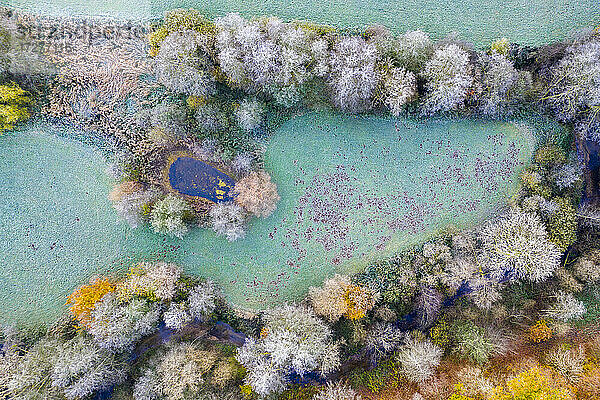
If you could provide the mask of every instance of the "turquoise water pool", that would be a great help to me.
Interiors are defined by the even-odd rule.
[[[56,128],[40,123],[0,138],[0,244],[0,321],[49,321],[63,311],[66,295],[94,274],[122,270],[129,259],[159,258],[178,262],[190,273],[212,278],[223,287],[229,299],[240,307],[258,308],[302,297],[310,285],[318,284],[335,271],[346,272],[356,271],[370,259],[387,255],[409,244],[420,241],[448,224],[462,227],[477,223],[501,207],[514,190],[518,173],[531,154],[534,139],[526,127],[500,122],[442,120],[425,122],[374,117],[319,114],[307,114],[288,121],[274,135],[267,147],[265,166],[277,185],[281,200],[275,213],[266,219],[255,218],[251,221],[245,238],[231,243],[207,230],[195,229],[182,240],[155,235],[146,228],[133,230],[117,217],[107,198],[113,182],[105,173],[106,163],[99,152],[74,140],[58,136]]]
[[[368,24],[383,24],[398,34],[408,30],[421,29],[438,38],[452,32],[459,32],[466,39],[481,47],[488,45],[493,40],[504,36],[515,42],[532,45],[537,45],[567,38],[571,32],[584,28],[597,26],[600,20],[600,2],[596,0],[489,0],[485,1],[473,0],[330,0],[325,3],[317,0],[267,0],[261,1],[215,0],[208,1],[190,0],[138,1],[133,8],[130,2],[123,0],[104,1],[96,0],[3,0],[6,5],[51,15],[86,15],[141,19],[161,17],[165,10],[181,7],[192,7],[200,10],[211,16],[221,16],[229,12],[238,12],[247,17],[256,16],[275,15],[287,20],[302,19],[344,27],[362,27]]]

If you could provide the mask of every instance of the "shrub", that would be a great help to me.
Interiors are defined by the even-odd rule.
[[[562,346],[547,354],[545,358],[547,364],[556,370],[570,382],[577,382],[583,373],[584,371],[584,365],[586,361],[585,355],[581,347],[573,348],[569,348]]]
[[[340,382],[334,383],[336,384],[329,383],[318,393],[311,400],[360,400],[363,398],[358,394],[350,387]]]
[[[236,197],[235,202],[246,209],[250,213],[260,217],[267,217],[273,213],[280,198],[277,192],[277,187],[275,183],[271,182],[271,178],[269,174],[263,170],[252,172],[247,176],[235,183],[234,194]]]
[[[176,283],[181,276],[181,269],[176,264],[163,262],[140,262],[128,270],[127,278],[117,284],[117,292],[120,299],[126,301],[131,299],[135,296],[144,297],[151,301],[167,301],[173,299],[176,293]]]
[[[151,212],[151,224],[155,232],[181,238],[188,233],[189,229],[185,222],[185,220],[190,218],[192,210],[186,201],[170,193],[163,199],[156,202]]]
[[[254,161],[254,157],[249,153],[238,153],[232,160],[232,165],[233,170],[239,174],[244,175],[250,173]]]
[[[600,250],[592,250],[589,252],[584,254],[578,258],[574,264],[574,272],[577,277],[587,283],[594,283],[600,280]]]
[[[454,351],[464,358],[477,363],[486,363],[494,350],[494,346],[485,335],[485,330],[469,321],[460,321],[453,324],[453,333]]]
[[[550,328],[545,320],[540,319],[533,325],[528,329],[527,336],[529,340],[535,343],[539,343],[550,339],[553,333],[551,328]]]
[[[331,278],[325,281],[322,288],[310,287],[308,296],[315,312],[333,322],[338,320],[341,316],[345,316],[350,319],[359,319],[365,316],[367,311],[373,308],[374,304],[374,299],[372,294],[368,289],[352,284],[350,278],[336,274]]]
[[[120,351],[131,350],[137,341],[156,330],[161,316],[161,307],[157,304],[150,304],[145,300],[136,298],[124,303],[119,302],[115,293],[109,293],[103,297],[92,312],[92,319],[89,325],[88,331],[94,338],[101,348],[113,351]]]
[[[11,84],[0,85],[0,135],[7,130],[11,130],[20,122],[27,120],[30,116],[28,109],[32,102],[28,92],[22,89],[15,83],[9,83]]]
[[[238,107],[235,111],[235,115],[238,123],[240,127],[246,131],[251,131],[258,127],[262,121],[264,117],[265,112],[264,105],[256,99],[245,99],[240,102]]]
[[[88,285],[82,285],[67,297],[67,304],[70,305],[70,310],[81,325],[89,328],[91,320],[91,313],[102,298],[106,294],[114,291],[116,287],[114,283],[107,277],[92,277]]]
[[[407,342],[398,352],[396,356],[396,360],[401,366],[400,372],[409,380],[415,382],[423,382],[432,376],[435,372],[436,367],[440,364],[441,358],[443,351],[437,346],[428,341],[421,341],[411,338]]]
[[[494,41],[491,45],[490,50],[492,53],[496,53],[502,55],[506,57],[509,55],[510,47],[510,43],[508,39],[504,37]]]
[[[376,67],[377,53],[375,45],[365,42],[361,37],[347,37],[336,43],[330,57],[330,72],[327,80],[330,90],[333,104],[341,110],[355,113],[369,110],[372,105],[372,99],[378,79]]]
[[[309,309],[301,307],[288,305],[275,308],[265,313],[264,319],[265,323],[262,337],[258,340],[250,338],[238,352],[237,359],[247,370],[248,374],[245,381],[257,393],[262,396],[281,391],[285,388],[286,382],[285,376],[290,370],[302,376],[309,372],[316,370],[323,376],[337,368],[339,364],[339,353],[338,346],[333,341],[333,334],[330,328]]]
[[[490,267],[497,275],[507,273],[514,278],[537,282],[542,281],[550,277],[559,264],[561,254],[555,245],[548,240],[546,230],[537,216],[516,211],[511,211],[498,222],[489,225],[482,231],[481,236]]]
[[[543,314],[549,318],[557,319],[566,322],[572,319],[580,318],[586,313],[586,309],[585,305],[571,294],[563,291],[559,291],[554,296],[556,300],[554,304],[548,309],[544,310]]]
[[[53,386],[63,389],[65,396],[69,399],[84,398],[98,391],[106,389],[123,382],[127,376],[127,364],[124,357],[107,351],[98,346],[94,341],[86,337],[79,337],[65,343],[58,347],[50,377]]]
[[[216,30],[214,24],[203,15],[196,10],[192,9],[175,9],[166,12],[163,25],[148,35],[148,39],[150,47],[150,55],[155,57],[158,53],[162,42],[168,37],[171,32],[191,30],[201,34],[214,37]]]
[[[245,229],[244,225],[246,220],[246,216],[241,206],[232,202],[228,202],[226,203],[219,203],[213,206],[210,211],[211,225],[214,231],[219,235],[223,235],[230,241],[234,241],[245,236]]]
[[[215,84],[210,72],[214,69],[208,53],[209,48],[208,37],[191,30],[171,32],[163,41],[155,61],[155,68],[158,81],[170,90],[179,94],[199,96],[209,96],[215,91]]]
[[[399,116],[406,104],[414,100],[417,96],[417,82],[414,74],[402,68],[391,68],[384,72],[381,81],[381,94],[383,102],[394,116]]]
[[[487,277],[483,275],[478,275],[469,281],[469,284],[472,290],[469,294],[470,298],[477,307],[481,309],[488,310],[492,308],[493,304],[500,300],[501,296],[498,290],[498,285],[496,280]]]
[[[463,106],[469,89],[473,82],[468,54],[455,44],[451,44],[443,48],[436,50],[432,58],[426,64],[420,75],[426,80],[425,87],[427,93],[423,105],[423,111],[428,114],[432,114],[437,112],[455,110]]]
[[[569,199],[565,198],[554,198],[553,201],[557,204],[558,208],[550,217],[547,224],[548,236],[548,240],[556,245],[560,251],[564,251],[577,240],[577,221],[576,210]]]

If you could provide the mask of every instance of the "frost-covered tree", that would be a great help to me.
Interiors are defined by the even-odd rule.
[[[221,293],[214,282],[210,280],[207,280],[198,284],[190,291],[188,299],[188,305],[189,311],[192,317],[199,320],[205,320],[215,310],[218,300],[221,296]]]
[[[273,96],[278,103],[285,106],[295,105],[300,99],[299,87],[312,77],[312,73],[309,67],[316,60],[312,53],[309,39],[305,31],[291,24],[283,23],[280,19],[273,17],[249,21],[237,14],[229,14],[215,21],[218,31],[216,44],[218,51],[218,62],[230,85],[244,89],[250,92],[260,90]]]
[[[146,298],[151,301],[169,301],[175,296],[176,290],[176,284],[181,275],[181,268],[175,264],[159,261],[157,262],[141,262],[130,268],[126,278],[117,284],[117,292],[120,300],[127,301],[137,296]]]
[[[172,91],[179,94],[199,96],[206,96],[212,94],[215,89],[215,83],[211,75],[214,68],[208,52],[210,37],[189,29],[184,31],[173,31],[163,41],[155,61],[155,68],[158,81]]]
[[[126,380],[128,367],[125,357],[106,350],[97,345],[92,338],[81,336],[60,345],[52,362],[53,366],[50,378],[54,387],[62,388],[67,399],[77,399],[84,398],[98,391],[109,388]]]
[[[145,299],[135,298],[127,302],[120,302],[115,292],[111,292],[103,296],[92,312],[92,317],[88,331],[100,347],[112,351],[120,351],[131,350],[135,343],[143,337],[154,332],[157,328],[161,317],[161,304],[151,304]]]
[[[372,364],[375,364],[389,355],[399,347],[404,341],[405,337],[405,333],[403,332],[392,323],[386,322],[378,322],[370,329],[365,342],[365,348]]]
[[[192,321],[192,317],[186,306],[184,304],[176,303],[171,303],[168,309],[164,312],[163,317],[166,326],[169,328],[177,331],[180,330]]]
[[[560,320],[564,322],[579,318],[586,313],[586,308],[582,301],[576,299],[571,293],[560,291],[555,294],[555,300],[554,304],[543,312],[546,317]]]
[[[372,105],[372,100],[378,80],[378,72],[376,66],[378,56],[376,48],[373,44],[368,43],[360,37],[353,36],[344,38],[336,43],[330,55],[330,70],[327,81],[334,105],[344,111],[356,113],[369,110]]]
[[[450,44],[435,51],[434,55],[425,65],[420,75],[427,81],[425,82],[426,96],[423,105],[423,111],[428,114],[432,114],[437,112],[455,110],[463,107],[469,88],[473,85],[472,67],[469,60],[469,54],[464,50],[455,44]]]
[[[340,317],[345,316],[350,319],[359,319],[365,316],[368,311],[373,308],[375,301],[374,297],[371,291],[366,288],[354,285],[349,277],[337,274],[324,282],[322,287],[310,287],[308,297],[313,308],[317,314],[324,317],[333,322],[337,321]]]
[[[231,202],[219,203],[213,206],[210,211],[210,221],[212,229],[219,235],[223,235],[230,241],[234,241],[240,238],[243,238],[245,234],[245,226],[246,216],[242,207],[235,203]]]
[[[400,370],[401,374],[411,381],[416,382],[422,382],[426,380],[434,374],[436,368],[440,363],[443,352],[441,348],[428,341],[419,341],[411,337],[401,348],[396,355],[396,361],[401,365]]]
[[[171,144],[185,137],[188,133],[187,112],[185,108],[179,104],[165,101],[151,108],[141,110],[137,115],[137,125],[147,131],[148,138],[159,145],[163,146]]]
[[[394,116],[399,116],[406,104],[414,100],[417,96],[417,83],[415,75],[413,73],[402,68],[391,68],[386,72],[384,73],[381,79],[381,95],[383,99],[383,102]]]
[[[181,238],[188,233],[189,229],[185,221],[191,215],[192,210],[186,201],[170,193],[163,199],[156,202],[151,212],[151,224],[155,232]]]
[[[596,39],[581,43],[575,43],[567,49],[565,57],[553,68],[552,73],[553,77],[544,99],[555,111],[558,118],[565,121],[572,121],[582,113],[594,108],[596,115],[600,106],[600,41]]]
[[[489,224],[481,233],[481,237],[487,265],[495,276],[502,277],[507,274],[512,278],[521,279],[533,282],[540,282],[549,278],[559,265],[561,254],[556,245],[549,241],[547,232],[542,222],[536,215],[524,213],[519,211],[511,211],[498,222]]]
[[[161,193],[158,189],[154,188],[145,189],[139,182],[129,181],[124,181],[114,187],[109,196],[113,206],[117,212],[117,214],[121,217],[133,228],[139,227],[143,221],[143,207],[148,205],[157,200]]]
[[[37,400],[54,399],[64,399],[64,394],[62,388],[52,385],[52,381],[49,378],[53,370],[53,361],[59,350],[60,344],[58,340],[50,338],[41,338],[24,354],[20,356],[17,349],[7,349],[3,348],[1,356],[0,373],[0,395],[8,395],[8,398]]]
[[[265,111],[264,106],[261,102],[256,99],[245,99],[240,102],[239,107],[235,110],[235,114],[237,122],[242,129],[246,131],[251,131],[258,127],[262,121],[264,117]]]
[[[246,368],[248,373],[245,380],[258,395],[266,396],[272,393],[282,391],[286,385],[286,375],[292,371],[302,376],[311,371],[316,371],[323,375],[333,371],[339,366],[339,351],[338,346],[333,340],[333,331],[308,308],[290,305],[285,305],[273,309],[265,313],[263,333],[258,340],[250,338],[238,352],[237,357],[238,361]]]
[[[255,158],[252,154],[248,153],[238,153],[232,160],[231,166],[236,173],[243,175],[250,173]]]
[[[398,37],[392,46],[392,53],[395,60],[400,66],[414,73],[418,73],[432,55],[434,51],[433,43],[429,37],[425,32],[418,30],[414,31],[410,31]]]
[[[480,109],[483,114],[491,116],[498,116],[509,112],[512,105],[517,101],[522,100],[525,92],[531,86],[532,82],[531,74],[526,71],[517,71],[505,55],[500,54],[496,52],[492,52],[491,56],[484,56],[483,66],[482,89],[480,100]]]
[[[277,188],[276,184],[272,182],[269,174],[264,169],[256,172],[252,172],[247,176],[235,183],[234,194],[236,195],[235,202],[244,208],[250,213],[260,217],[267,217],[273,213],[280,198],[277,192]]]

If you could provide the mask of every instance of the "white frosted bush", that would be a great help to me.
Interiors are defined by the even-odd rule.
[[[456,110],[464,106],[467,93],[473,83],[472,68],[469,61],[469,54],[454,43],[447,46],[436,50],[432,58],[426,63],[424,68],[421,73],[422,77],[426,80],[425,87],[427,93],[423,106],[424,113],[433,113],[444,111]]]
[[[53,386],[62,388],[66,397],[70,399],[84,398],[99,390],[107,389],[116,384],[122,383],[127,378],[127,364],[121,357],[100,347],[91,339],[84,337],[78,337],[60,345],[53,361],[53,368],[50,377]]]
[[[457,257],[445,266],[444,270],[441,276],[441,281],[452,290],[455,291],[465,282],[470,280],[478,270],[478,267],[474,259],[467,257]]]
[[[171,303],[168,309],[164,312],[163,317],[166,327],[177,331],[180,330],[192,321],[192,317],[185,306],[181,304],[175,303]]]
[[[556,319],[566,322],[570,321],[570,320],[579,318],[586,313],[586,309],[585,305],[571,294],[560,290],[555,296],[556,301],[550,308],[544,311],[544,315],[549,318]]]
[[[92,312],[92,319],[90,323],[89,332],[101,348],[113,351],[120,351],[131,350],[137,341],[143,337],[152,333],[157,329],[161,314],[161,308],[159,304],[151,304],[144,300],[135,298],[125,303],[121,303],[113,291],[103,296]]]
[[[600,250],[594,250],[589,253],[585,254],[578,258],[574,265],[574,272],[576,276],[584,282],[593,283],[600,281]]]
[[[400,371],[406,378],[414,382],[422,382],[426,380],[434,374],[436,368],[440,363],[443,352],[439,347],[428,341],[418,341],[410,338],[407,343],[398,351],[396,358],[397,362],[401,365]]]
[[[330,69],[329,76],[327,81],[330,89],[334,105],[344,111],[353,112],[367,111],[371,108],[373,93],[378,81],[378,74],[376,69],[377,53],[375,45],[365,42],[362,38],[353,36],[344,38],[335,45],[330,57]]]
[[[362,398],[359,394],[355,392],[352,388],[340,382],[338,382],[333,384],[329,383],[320,391],[314,396],[312,400],[361,400]]]
[[[339,365],[339,352],[338,345],[333,342],[333,331],[309,309],[297,306],[286,305],[278,307],[266,312],[264,316],[265,324],[263,329],[264,335],[258,340],[248,339],[244,345],[238,352],[236,358],[248,371],[245,382],[251,386],[255,392],[262,396],[283,390],[286,384],[285,375],[292,370],[302,376],[310,371],[318,371],[322,376],[335,370]]]
[[[191,316],[196,319],[204,320],[216,309],[216,301],[221,295],[221,294],[214,282],[210,280],[206,280],[206,281],[195,286],[191,291],[188,298],[188,305]]]
[[[157,56],[155,66],[157,79],[162,84],[174,92],[187,95],[206,96],[214,92],[215,84],[210,74],[212,66],[209,56],[205,50],[206,37],[196,32],[189,30],[171,32],[163,41]]]
[[[419,72],[420,70],[433,53],[433,45],[427,33],[419,30],[406,32],[405,34],[399,36],[393,45],[393,50],[394,57],[401,66],[406,69],[415,73]]]
[[[172,194],[168,194],[164,199],[156,202],[151,212],[151,224],[155,232],[181,238],[188,233],[189,229],[185,222],[185,218],[192,212],[191,208],[186,201]]]
[[[330,321],[334,322],[347,312],[347,304],[344,298],[347,289],[352,283],[349,277],[336,274],[331,278],[326,280],[321,287],[310,287],[308,295],[312,306],[316,313],[324,317]]]
[[[234,241],[240,238],[243,238],[245,234],[245,225],[246,217],[242,207],[232,202],[228,202],[226,203],[219,203],[213,206],[210,211],[210,222],[213,229],[217,234],[225,236],[230,241]]]
[[[382,88],[383,92],[384,103],[394,116],[399,116],[405,105],[415,99],[417,95],[417,84],[415,75],[413,73],[402,68],[392,68],[383,78]]]
[[[235,115],[238,123],[240,127],[246,131],[251,131],[259,126],[264,117],[265,111],[263,104],[259,101],[255,99],[245,99],[240,102],[239,107],[235,111]]]
[[[487,264],[495,276],[502,277],[506,272],[513,278],[521,279],[533,282],[540,282],[549,278],[559,265],[561,253],[556,246],[548,240],[548,236],[545,228],[538,216],[517,211],[511,211],[498,222],[490,224],[481,232],[481,236]]]

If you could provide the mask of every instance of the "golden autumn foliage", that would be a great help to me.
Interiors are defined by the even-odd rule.
[[[12,130],[16,124],[29,118],[30,114],[27,107],[32,103],[28,93],[13,82],[7,85],[0,85],[0,136],[4,130]]]
[[[89,284],[81,286],[70,295],[67,298],[67,304],[70,305],[70,310],[82,326],[88,327],[91,321],[91,313],[98,301],[106,294],[115,290],[116,286],[108,277],[101,277],[99,278],[92,278]]]
[[[563,384],[560,380],[556,380],[548,369],[536,366],[520,373],[513,378],[506,381],[506,383],[495,388],[490,400],[576,400],[568,386]]]
[[[531,342],[538,343],[548,340],[552,337],[552,331],[545,320],[538,320],[535,324],[530,327],[527,333],[527,337]]]

